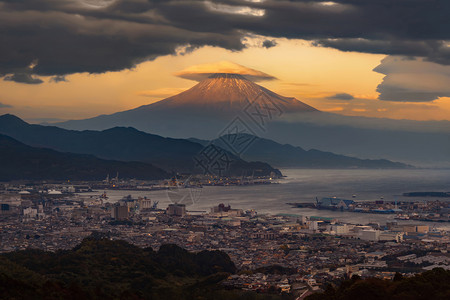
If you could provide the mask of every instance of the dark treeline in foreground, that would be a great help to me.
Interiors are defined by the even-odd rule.
[[[197,253],[191,253],[175,245],[163,245],[157,252],[150,248],[143,249],[122,241],[112,241],[105,239],[88,238],[72,250],[62,250],[55,253],[36,250],[29,250],[7,253],[0,256],[0,299],[7,299],[195,299],[282,299],[277,295],[265,295],[237,290],[224,290],[218,283],[237,270],[226,253],[219,251],[204,251]]]
[[[431,300],[446,300],[450,299],[450,272],[440,268],[435,269],[407,278],[402,277],[399,273],[396,274],[393,281],[371,278],[362,280],[357,276],[353,276],[351,280],[344,281],[337,287],[330,284],[323,293],[318,293],[308,296],[305,300],[354,300],[358,299],[367,300]]]
[[[258,300],[295,299],[291,295],[263,294],[235,289],[225,289],[220,283],[237,269],[227,254],[221,251],[204,251],[192,253],[175,245],[163,245],[157,252],[150,248],[140,248],[123,241],[111,241],[107,239],[89,237],[72,250],[61,250],[54,253],[37,250],[28,250],[7,253],[0,255],[0,299],[155,299],[204,299],[231,300],[235,299]],[[450,299],[450,272],[438,268],[405,279],[398,273],[392,281],[372,278],[362,280],[357,275],[336,285],[329,284],[323,293],[318,293],[308,296],[306,300],[370,300],[374,299],[395,300]]]

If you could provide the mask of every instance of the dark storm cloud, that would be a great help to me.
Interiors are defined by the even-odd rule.
[[[34,61],[39,61],[33,71],[34,75],[56,76],[80,72],[99,73],[132,68],[138,63],[164,55],[180,53],[176,50],[181,46],[193,49],[206,45],[215,46],[233,50],[242,50],[245,46],[242,41],[244,37],[255,34],[274,38],[278,37],[308,39],[318,45],[348,51],[416,56],[441,64],[450,64],[450,51],[446,41],[450,41],[450,0],[338,0],[334,2],[269,0],[258,2],[242,0],[187,0],[183,1],[155,0],[0,0],[0,75],[12,74],[28,66]],[[272,45],[264,42],[266,47]]]
[[[266,40],[264,41],[263,41],[262,45],[263,47],[268,49],[276,46],[277,44],[278,43],[274,40]]]
[[[338,93],[330,97],[328,97],[328,99],[335,100],[347,100],[347,101],[355,99],[353,98],[355,97],[350,94],[346,93]]]
[[[36,78],[30,74],[24,73],[13,73],[15,74],[7,75],[4,78],[5,81],[13,81],[18,83],[33,84],[40,84],[44,82],[41,79],[37,78]]]
[[[138,63],[164,55],[176,53],[177,46],[187,45],[191,48],[198,46],[210,45],[239,50],[244,47],[241,41],[242,34],[238,30],[230,29],[224,34],[206,31],[195,32],[174,26],[153,10],[154,2],[138,1],[119,1],[106,9],[94,9],[80,5],[81,1],[22,0],[18,1],[0,1],[0,74],[11,74],[28,67],[32,61],[38,61],[33,70],[33,74],[46,76],[63,75],[80,72],[98,73],[121,70],[134,67]],[[17,79],[24,83],[26,81],[13,75],[8,75],[8,80]],[[139,8],[139,13],[133,12]]]
[[[62,82],[66,82],[68,81],[64,75],[57,75],[52,77],[51,77],[49,81],[52,82],[57,83]]]

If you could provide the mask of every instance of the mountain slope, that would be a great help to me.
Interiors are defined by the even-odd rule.
[[[329,152],[325,152],[314,149],[309,150],[305,150],[300,147],[295,147],[289,144],[280,144],[268,139],[254,137],[244,134],[238,135],[226,135],[212,141],[212,143],[227,150],[227,141],[250,140],[254,140],[242,154],[242,158],[248,160],[260,160],[265,161],[274,166],[279,168],[286,167],[315,168],[406,168],[410,166],[404,164],[382,159],[377,160],[361,159],[336,154]],[[192,140],[204,144],[210,143],[210,141],[191,139]]]
[[[223,114],[235,114],[241,112],[251,102],[258,98],[264,92],[269,98],[271,102],[280,107],[281,110],[287,112],[313,112],[318,110],[294,98],[283,97],[247,79],[243,75],[219,73],[213,75],[187,90],[176,95],[150,105],[142,106],[141,109],[147,108],[157,110],[162,110],[179,107],[186,108],[195,108],[196,110],[211,111],[219,111]]]
[[[211,137],[215,137],[233,118],[244,113],[249,104],[260,100],[263,94],[265,100],[276,106],[280,112],[289,113],[318,113],[316,109],[294,98],[284,97],[250,81],[240,74],[214,74],[186,91],[160,101],[133,109],[109,115],[104,115],[84,120],[75,120],[54,124],[63,128],[81,130],[90,129],[101,130],[117,126],[130,126],[148,132],[155,132],[165,136],[188,137],[200,134],[202,138],[205,131]]]
[[[0,133],[8,135],[26,144],[37,147],[46,147],[60,151],[95,155],[100,158],[127,161],[138,161],[150,163],[167,170],[181,172],[193,172],[200,173],[205,171],[195,167],[195,158],[204,150],[204,146],[187,140],[167,138],[139,131],[133,128],[118,127],[100,131],[82,131],[66,130],[58,127],[35,125],[31,125],[12,115],[2,115],[0,119]],[[231,162],[226,174],[239,176],[245,171],[250,172],[254,171],[258,175],[269,175],[274,172],[280,175],[279,171],[262,162],[247,162],[228,153]]]
[[[63,128],[80,130],[89,129],[101,130],[117,126],[130,126],[140,130],[166,136],[185,138],[192,137],[211,140],[219,137],[238,116],[250,130],[245,132],[276,141],[310,149],[315,149],[364,158],[397,160],[420,166],[439,167],[450,166],[450,122],[399,120],[344,116],[319,111],[295,99],[281,96],[238,75],[230,74],[218,74],[199,83],[187,91],[161,101],[129,110],[82,120],[75,120],[54,124]],[[260,93],[279,110],[278,116],[266,123],[264,128],[259,128],[249,117],[245,110],[249,102],[255,100]]]
[[[244,299],[244,292],[224,291],[219,282],[236,272],[236,267],[226,253],[218,250],[193,253],[172,244],[162,245],[157,252],[150,247],[141,248],[120,240],[96,239],[90,237],[85,239],[77,246],[70,250],[47,252],[34,249],[5,253],[0,256],[0,292],[2,300],[23,299],[84,299],[88,300],[105,299]],[[249,293],[245,293],[246,299],[260,299],[256,293],[249,297]],[[271,297],[271,299],[281,299],[281,297]]]
[[[164,171],[149,164],[137,162],[123,162],[99,159],[93,156],[68,153],[63,153],[48,149],[31,147],[21,143],[10,137],[0,134],[0,181],[21,180],[42,180],[46,179],[63,180],[99,180],[105,178],[106,174],[114,174],[119,171],[121,178],[154,179],[161,179],[168,178],[169,174]]]

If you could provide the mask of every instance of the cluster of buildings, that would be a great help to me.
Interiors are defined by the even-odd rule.
[[[94,233],[113,239],[121,239],[142,247],[150,247],[157,249],[163,244],[174,243],[190,251],[223,250],[230,256],[240,271],[226,280],[223,284],[249,290],[293,293],[300,296],[319,289],[326,283],[354,275],[390,278],[398,271],[406,273],[418,272],[434,267],[450,268],[450,234],[445,231],[430,230],[426,225],[405,223],[371,224],[364,225],[343,223],[331,218],[290,215],[261,215],[252,210],[246,211],[222,204],[212,207],[209,213],[190,214],[185,205],[174,203],[163,209],[158,209],[158,203],[146,198],[135,198],[128,196],[115,203],[108,203],[105,195],[87,197],[46,191],[39,193],[0,193],[0,253],[31,248],[53,251],[73,248],[86,237]],[[270,271],[272,266],[276,266],[277,272]]]
[[[441,222],[450,222],[450,201],[434,200],[430,200],[424,201],[420,200],[402,201],[387,201],[383,199],[372,201],[358,201],[333,197],[325,197],[327,198],[317,199],[315,203],[289,203],[296,207],[304,207],[329,210],[336,210],[363,213],[392,214],[397,214],[397,219],[406,220],[415,220]]]

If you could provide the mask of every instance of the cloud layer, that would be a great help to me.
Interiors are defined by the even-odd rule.
[[[245,48],[244,38],[254,34],[269,37],[261,46],[270,47],[275,45],[271,39],[280,37],[306,39],[317,45],[348,51],[422,57],[429,61],[441,64],[450,64],[450,49],[448,45],[450,38],[450,0],[338,0],[331,2],[308,0],[271,0],[259,1],[237,0],[188,0],[182,1],[164,0],[0,0],[0,76],[6,76],[10,80],[27,83],[38,83],[33,76],[57,76],[81,72],[98,73],[132,68],[138,63],[164,55],[175,54],[180,46],[187,46],[190,50],[207,45],[239,51]],[[33,62],[37,63],[27,78],[21,72]]]
[[[338,93],[332,96],[328,97],[328,99],[335,100],[347,100],[347,101],[355,99],[354,98],[354,96],[350,94],[346,93]]]
[[[214,74],[219,73],[224,73],[237,74],[242,75],[249,79],[253,81],[272,80],[277,78],[270,75],[260,71],[253,69],[234,63],[226,61],[223,61],[215,63],[205,64],[191,66],[181,71],[174,74],[179,77],[191,80],[197,81],[201,81],[209,77]]]
[[[373,71],[386,75],[380,85],[379,84],[376,91],[380,93],[379,100],[410,102],[429,102],[437,99],[440,97],[450,97],[450,66],[446,66],[426,61],[422,59],[413,59],[405,57],[401,57],[389,56],[382,60],[381,64],[374,69]]]

